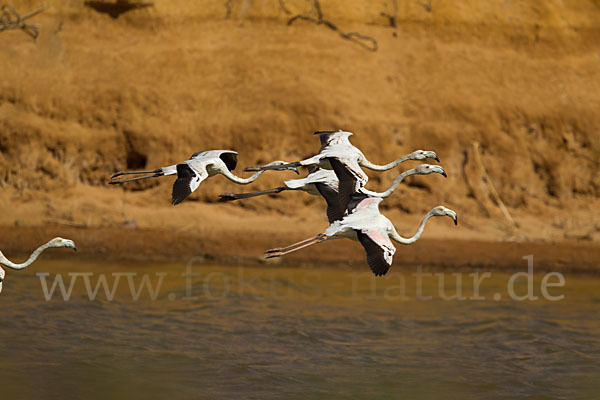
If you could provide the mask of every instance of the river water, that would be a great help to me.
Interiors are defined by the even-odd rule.
[[[457,276],[446,270],[442,276],[416,276],[419,270],[393,268],[387,278],[371,277],[370,272],[337,268],[291,268],[282,264],[257,268],[192,264],[185,277],[186,264],[117,263],[43,259],[24,271],[8,271],[0,299],[0,399],[126,399],[133,398],[242,399],[600,399],[600,278],[564,275],[565,284],[548,288],[549,301],[540,292],[544,274],[536,274],[531,285],[537,300],[515,300],[510,296],[510,275],[494,272],[480,283],[478,294],[468,270]],[[529,288],[526,276],[514,281],[514,296],[526,294]],[[63,279],[67,292],[72,281],[72,293],[65,297],[58,286],[49,294],[57,275]],[[107,279],[109,294],[101,287],[95,296],[86,289],[86,278],[92,292],[101,276]],[[443,298],[460,292],[465,300]],[[555,275],[548,282],[559,282]]]

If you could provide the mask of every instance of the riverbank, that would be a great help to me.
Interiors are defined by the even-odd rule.
[[[362,268],[368,271],[363,248],[358,242],[343,240],[321,244],[289,256],[272,260],[265,260],[262,256],[264,250],[283,245],[308,237],[297,232],[275,233],[268,231],[260,232],[256,229],[248,232],[204,229],[193,231],[122,227],[87,228],[59,224],[40,227],[0,227],[0,241],[3,245],[2,251],[9,259],[18,261],[25,258],[30,251],[54,236],[60,236],[75,240],[79,250],[77,254],[72,254],[66,250],[52,250],[45,253],[42,258],[76,257],[86,259],[101,259],[107,263],[125,260],[155,262],[175,262],[201,264],[248,265],[264,264],[294,266],[318,266],[325,265],[351,269]],[[506,271],[525,270],[527,263],[522,257],[533,254],[536,271],[556,271],[600,275],[600,247],[593,243],[571,241],[551,242],[530,242],[483,241],[476,239],[434,238],[430,236],[449,236],[449,230],[439,229],[435,235],[431,234],[410,246],[397,245],[393,268],[414,268],[421,265],[426,269],[469,270],[495,270]],[[276,223],[282,220],[273,220],[267,222]]]

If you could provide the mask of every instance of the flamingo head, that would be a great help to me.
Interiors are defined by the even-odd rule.
[[[444,176],[445,177],[447,177],[447,175],[443,168],[441,166],[437,165],[424,164],[420,164],[415,168],[416,174],[425,175],[432,173],[438,173]]]
[[[456,212],[443,206],[439,206],[432,209],[431,214],[434,216],[447,216],[452,218],[456,226],[457,224],[457,216]]]
[[[410,155],[409,159],[414,160],[422,160],[430,158],[430,159],[434,159],[438,162],[441,162],[440,161],[436,153],[432,151],[417,150],[410,154]]]
[[[0,294],[2,291],[3,283],[5,275],[5,271],[0,266]]]
[[[49,247],[58,248],[65,247],[74,249],[74,251],[77,251],[77,248],[75,244],[72,240],[56,237],[49,242]]]

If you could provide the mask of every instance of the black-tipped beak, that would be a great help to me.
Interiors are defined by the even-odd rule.
[[[75,246],[73,249],[76,253],[78,250]]]
[[[455,226],[458,224],[457,219],[457,217],[455,217],[454,220]]]
[[[447,175],[445,171],[441,173],[443,174],[442,175],[446,178],[447,178]]]
[[[439,164],[440,161],[439,157],[436,155],[435,159]]]

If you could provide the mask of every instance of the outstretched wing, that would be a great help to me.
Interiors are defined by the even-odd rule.
[[[313,133],[316,135],[318,134],[320,139],[321,145],[321,149],[328,145],[329,142],[332,135],[333,134],[337,133],[339,131],[317,131]]]
[[[368,264],[373,273],[377,276],[382,276],[386,274],[392,263],[392,257],[395,252],[395,248],[389,239],[386,233],[376,229],[363,230],[365,231],[356,230],[358,239],[366,251]]]
[[[235,169],[237,165],[237,153],[233,152],[223,152],[223,153],[219,155],[219,157],[225,164],[229,171],[231,171]]]
[[[340,204],[338,196],[338,192],[330,186],[324,183],[313,183],[319,192],[325,200],[327,204],[327,217],[330,224],[337,220],[341,220],[344,216],[346,209],[340,208]]]
[[[176,205],[182,202],[186,198],[195,190],[197,189],[204,177],[202,177],[198,174],[187,164],[176,164],[177,178],[173,185],[172,196],[172,204]]]
[[[350,198],[349,202],[347,206],[347,211],[350,215],[350,213],[354,213],[357,208],[364,202],[369,200],[370,198],[366,195],[362,193],[358,192],[352,194]]]
[[[343,217],[343,213],[347,208],[352,196],[356,192],[357,184],[359,181],[359,177],[348,168],[350,167],[336,158],[330,157],[328,159],[339,181],[338,197],[339,207],[342,212],[341,218]]]

